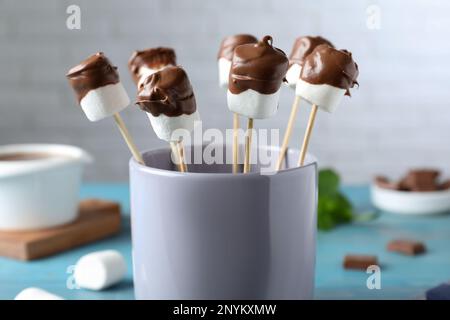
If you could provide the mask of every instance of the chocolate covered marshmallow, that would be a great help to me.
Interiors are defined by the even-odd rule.
[[[85,114],[90,121],[97,121],[113,115],[124,109],[130,104],[130,100],[124,88],[119,79],[119,75],[115,66],[113,66],[103,53],[99,52],[91,56],[70,70],[66,75],[77,97],[79,103]]]
[[[178,140],[177,137],[172,137],[174,131],[178,129],[193,130],[196,121],[200,121],[200,117],[196,107],[196,103],[193,89],[186,73],[181,67],[175,66],[169,66],[145,78],[139,88],[136,102],[142,110],[147,112],[151,124],[157,136],[161,139],[169,142]]]
[[[227,97],[228,106],[231,111],[250,118],[261,119],[268,118],[274,115],[278,108],[280,89],[281,84],[286,74],[289,62],[287,57],[283,51],[272,46],[272,37],[266,35],[262,40],[255,44],[246,44],[236,47],[233,58],[229,77],[229,81]]]
[[[296,85],[296,95],[301,97],[325,111],[330,112],[334,111],[344,95],[350,95],[350,88],[353,88],[355,84],[358,84],[357,79],[359,73],[358,66],[353,59],[351,52],[344,50],[338,50],[327,45],[319,45],[306,58],[303,65],[300,77]]]

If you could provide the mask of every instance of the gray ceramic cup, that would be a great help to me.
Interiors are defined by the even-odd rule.
[[[204,164],[188,165],[189,173],[174,172],[169,149],[159,149],[143,153],[147,167],[130,160],[130,176],[134,285],[136,299],[313,299],[315,252],[317,194],[317,166],[314,157],[308,155],[305,166],[297,168],[298,150],[288,150],[285,169],[273,175],[262,175],[258,172],[243,174],[231,174],[229,165],[208,165]],[[268,147],[273,152],[278,152],[278,148]],[[258,171],[258,165],[254,165],[253,170]],[[186,147],[186,152],[192,152],[191,148]]]

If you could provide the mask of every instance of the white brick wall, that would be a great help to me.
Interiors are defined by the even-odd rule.
[[[93,124],[84,118],[64,77],[67,69],[89,54],[102,49],[118,66],[123,82],[132,97],[135,91],[125,65],[133,49],[161,45],[176,47],[180,62],[188,71],[195,90],[205,127],[227,128],[231,121],[222,90],[217,87],[216,54],[221,38],[230,33],[249,32],[258,35],[273,34],[276,45],[289,53],[295,36],[306,34],[322,34],[339,47],[351,49],[360,67],[360,89],[355,90],[351,99],[346,99],[334,115],[319,113],[311,144],[311,151],[319,157],[321,164],[339,169],[348,183],[363,183],[378,171],[398,176],[410,166],[435,166],[447,170],[450,166],[450,90],[450,43],[448,39],[450,1],[415,0],[406,2],[381,0],[314,1],[286,0],[243,1],[239,0],[154,0],[150,1],[66,0],[0,0],[0,144],[28,142],[56,142],[77,144],[95,154],[97,162],[87,173],[88,180],[122,181],[127,179],[127,161],[130,155],[111,119]],[[133,105],[122,114],[141,149],[165,145],[154,136],[145,116]],[[285,128],[293,93],[286,89],[282,94],[279,114],[274,119],[256,122],[258,127]],[[66,6],[77,3],[82,9],[82,31],[72,31],[65,29]],[[373,3],[381,8],[381,30],[369,30],[366,26],[366,8]],[[303,102],[292,142],[295,147],[300,143],[310,106]]]

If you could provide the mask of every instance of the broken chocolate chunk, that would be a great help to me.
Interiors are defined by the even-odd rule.
[[[392,182],[387,178],[383,176],[379,176],[375,177],[375,183],[378,187],[386,189],[395,190],[400,190],[400,184],[397,182]]]
[[[407,255],[411,255],[411,256],[420,254],[425,252],[427,250],[426,249],[425,245],[421,242],[412,240],[404,239],[397,239],[389,242],[387,246],[387,250],[393,252],[395,252]]]
[[[369,266],[374,265],[378,265],[378,260],[376,256],[370,255],[346,255],[344,259],[343,266],[346,269],[353,269],[366,270]]]
[[[440,172],[436,170],[426,169],[422,169],[418,170],[410,170],[406,177],[403,178],[400,183],[401,190],[406,190],[419,192],[430,191],[435,191],[439,189],[438,184],[436,180],[440,173]]]

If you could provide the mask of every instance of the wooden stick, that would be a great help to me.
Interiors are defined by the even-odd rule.
[[[119,114],[120,113],[115,113],[114,116],[115,121],[122,135],[132,154],[135,160],[140,163],[144,165],[144,161],[141,154],[135,144],[123,120]]]
[[[296,117],[298,110],[300,100],[301,100],[299,96],[295,96],[287,126],[279,156],[276,167],[276,171],[279,171],[281,169],[287,150],[294,125]]]
[[[312,104],[312,110],[311,110],[307,126],[303,142],[299,157],[298,166],[303,166],[308,147],[309,142],[312,131],[314,124],[316,115],[318,108],[318,106],[314,104],[313,106]]]
[[[233,140],[232,153],[233,159],[232,170],[233,174],[238,172],[238,157],[239,153],[238,149],[239,143],[238,139],[239,121],[239,116],[236,112],[233,115]]]
[[[249,117],[248,121],[247,130],[245,140],[245,152],[244,169],[244,173],[246,173],[250,172],[250,165],[251,147],[252,139],[253,123],[253,119]]]
[[[176,164],[178,168],[178,171],[183,172],[184,172],[184,168],[181,162],[180,154],[180,150],[178,147],[178,142],[174,141],[170,141],[170,144],[172,152],[175,158]]]
[[[179,151],[180,163],[183,168],[183,171],[181,172],[188,172],[187,166],[185,160],[185,151],[183,142],[181,140],[177,143]]]

